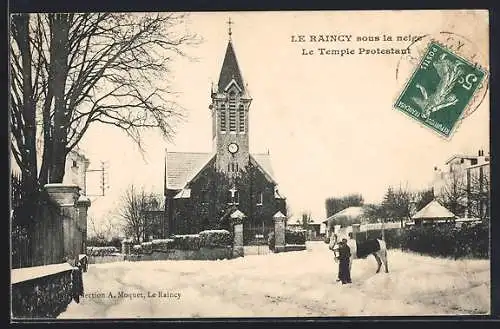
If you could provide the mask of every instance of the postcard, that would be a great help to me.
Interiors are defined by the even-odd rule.
[[[12,319],[131,319],[324,318],[376,316],[491,315],[490,259],[490,183],[489,16],[487,10],[382,10],[374,11],[318,11],[11,13],[10,18],[11,290]]]

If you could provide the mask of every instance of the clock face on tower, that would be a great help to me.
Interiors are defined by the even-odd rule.
[[[235,143],[230,143],[228,146],[228,151],[233,154],[237,152],[238,150],[238,145]]]

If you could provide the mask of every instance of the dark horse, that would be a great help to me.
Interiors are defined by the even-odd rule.
[[[383,263],[385,268],[385,272],[388,273],[387,247],[385,241],[380,239],[371,239],[361,242],[357,242],[353,239],[347,239],[347,243],[351,251],[350,263],[349,264],[351,269],[352,265],[352,261],[355,259],[360,259],[365,258],[370,254],[374,256],[377,262],[378,266],[376,273],[379,273]],[[338,244],[342,239],[332,232],[329,243],[329,249],[333,251],[338,248]]]

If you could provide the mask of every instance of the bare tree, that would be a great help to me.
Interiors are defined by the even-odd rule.
[[[463,172],[457,170],[453,170],[448,173],[444,181],[442,188],[438,191],[436,196],[439,201],[448,209],[454,214],[461,217],[464,213],[466,208],[467,190],[465,175]]]
[[[122,198],[122,201],[118,213],[123,222],[123,225],[126,235],[132,236],[136,242],[140,242],[144,235],[146,222],[143,212],[146,207],[147,197],[144,188],[138,191],[132,184],[125,192]]]
[[[469,216],[478,218],[483,219],[490,217],[490,177],[489,172],[484,170],[484,168],[480,168],[476,171],[468,173],[467,196]]]
[[[159,223],[150,222],[151,218],[148,216],[148,212],[153,211],[157,211],[163,208],[163,205],[159,198],[159,196],[153,193],[146,193],[144,188],[137,189],[134,185],[131,185],[125,192],[121,199],[121,203],[117,211],[118,216],[121,220],[126,235],[133,237],[136,242],[139,242],[145,238],[146,233],[150,232],[155,227],[153,226]]]
[[[113,219],[112,213],[107,215],[108,216],[103,217],[98,224],[94,216],[88,216],[89,230],[89,237],[94,237],[99,240],[106,241],[110,239],[119,235],[119,230]]]
[[[310,211],[304,211],[303,213],[302,211],[301,219],[297,219],[297,224],[299,224],[301,225],[303,229],[307,230],[309,229],[309,225],[313,223],[313,220],[312,220]]]
[[[142,149],[141,134],[144,129],[157,128],[167,140],[175,132],[175,125],[182,116],[184,110],[173,99],[169,83],[169,65],[176,56],[185,56],[184,46],[199,43],[198,37],[186,32],[182,27],[185,15],[177,13],[159,13],[143,14],[121,13],[72,13],[62,14],[51,13],[47,14],[16,14],[12,16],[10,58],[11,77],[10,118],[12,137],[11,146],[12,152],[26,179],[43,184],[50,182],[61,182],[64,176],[66,155],[77,145],[91,125],[98,123],[115,126],[123,130]],[[40,172],[37,177],[36,151],[35,140],[37,123],[43,130],[43,152]]]
[[[15,159],[21,171],[21,180],[20,184],[25,196],[17,209],[26,209],[25,214],[31,217],[34,215],[33,206],[35,205],[36,195],[38,191],[37,170],[36,135],[36,115],[35,96],[37,93],[36,86],[33,85],[33,80],[36,80],[39,74],[38,70],[33,75],[32,64],[37,56],[33,54],[32,48],[30,44],[30,39],[29,16],[26,14],[20,14],[12,17],[10,28],[10,40],[11,44],[10,53],[10,70],[12,73],[10,87],[10,97],[9,101],[11,134],[10,139],[11,152]]]

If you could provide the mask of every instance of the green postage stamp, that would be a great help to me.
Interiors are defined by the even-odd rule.
[[[482,69],[447,49],[435,41],[431,41],[425,54],[394,105],[395,108],[407,114],[424,125],[429,127],[446,138],[450,137],[462,115],[472,99],[474,94],[478,90],[486,76],[486,72]]]

